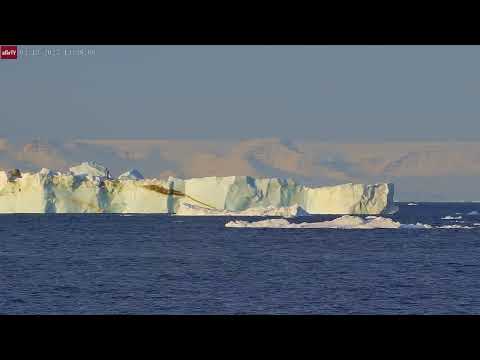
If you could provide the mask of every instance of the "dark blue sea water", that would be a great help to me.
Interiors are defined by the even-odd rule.
[[[312,314],[480,314],[480,225],[480,216],[465,214],[480,209],[480,204],[423,204],[416,206],[400,205],[400,212],[391,217],[403,223],[421,222],[433,225],[457,224],[477,227],[473,229],[433,229],[423,230],[401,229],[348,230],[328,229],[248,229],[225,228],[224,224],[232,218],[220,217],[180,217],[160,215],[0,215],[0,314]],[[316,216],[311,218],[296,219],[295,222],[331,220],[335,216]],[[462,216],[460,220],[441,220],[445,215]]]

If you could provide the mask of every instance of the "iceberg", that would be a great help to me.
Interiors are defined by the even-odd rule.
[[[389,218],[385,218],[380,216],[376,216],[364,218],[357,216],[345,215],[343,216],[329,221],[306,223],[308,222],[296,223],[292,223],[285,219],[271,219],[254,222],[242,221],[241,220],[231,221],[225,224],[225,227],[240,228],[304,228],[311,229],[313,228],[318,229],[322,228],[327,229],[432,229],[431,225],[419,223],[415,224],[403,224],[396,222]]]
[[[71,168],[69,173],[59,173],[44,169],[36,173],[22,173],[20,177],[9,178],[7,173],[0,171],[0,213],[166,213],[205,212],[208,208],[212,213],[233,214],[237,212],[275,214],[282,216],[297,212],[304,211],[309,214],[360,214],[371,215],[390,214],[398,210],[393,201],[394,187],[392,183],[368,184],[355,184],[351,183],[332,186],[308,187],[287,179],[271,178],[258,178],[247,176],[210,177],[186,179],[171,178],[165,179],[141,179],[133,170],[116,179],[111,178],[108,169],[94,162],[87,162]],[[185,202],[200,208],[187,208]]]
[[[292,223],[285,219],[270,219],[253,222],[238,220],[227,222],[224,227],[235,228],[262,228],[301,229],[387,229],[475,229],[470,226],[456,225],[450,225],[434,226],[417,222],[416,224],[404,224],[395,221],[389,218],[385,218],[380,216],[368,216],[364,218],[356,216],[346,215],[329,221],[306,223],[308,222],[296,223]]]

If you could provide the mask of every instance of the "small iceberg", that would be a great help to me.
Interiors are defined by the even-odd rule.
[[[338,218],[328,221],[308,223],[307,222],[297,223],[292,223],[285,219],[271,219],[252,222],[237,220],[226,223],[224,227],[237,228],[265,228],[318,229],[474,229],[472,226],[452,225],[434,226],[421,223],[411,224],[402,224],[391,219],[378,216],[370,216],[363,218],[357,216],[345,215]],[[473,225],[480,225],[479,222]]]
[[[231,221],[225,224],[225,227],[244,228],[305,228],[310,229],[314,228],[335,229],[432,229],[431,225],[419,223],[415,224],[403,224],[393,221],[392,219],[379,216],[364,218],[356,216],[345,215],[330,221],[317,222],[309,223],[305,222],[299,223],[292,223],[285,219],[271,219],[254,222],[242,221],[241,220]]]

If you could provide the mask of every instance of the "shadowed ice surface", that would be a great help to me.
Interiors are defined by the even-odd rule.
[[[467,215],[473,211],[480,211],[480,204],[419,204],[415,206],[400,205],[400,212],[391,218],[405,224],[419,222],[432,225],[469,225],[473,229],[376,229],[370,230],[225,228],[225,223],[233,219],[224,217],[180,217],[160,215],[0,215],[0,314],[104,314],[111,313],[134,314],[241,314],[264,313],[301,314],[362,314],[366,313],[395,314],[439,314],[480,313],[480,215]],[[290,220],[297,222],[331,220],[335,216],[314,216]],[[447,216],[458,217],[461,212],[462,219],[440,219]]]

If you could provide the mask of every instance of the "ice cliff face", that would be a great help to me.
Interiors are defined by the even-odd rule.
[[[272,206],[255,208],[250,208],[238,211],[222,210],[217,210],[195,205],[188,203],[181,203],[177,210],[176,215],[189,216],[270,216],[289,217],[308,216],[309,214],[303,210],[300,206],[294,205],[287,207],[276,207]]]
[[[255,178],[247,176],[214,177],[196,178],[183,180],[171,177],[167,180],[147,179],[132,179],[126,176],[121,179],[110,179],[102,171],[92,173],[86,166],[74,169],[68,174],[55,173],[45,168],[37,173],[23,173],[20,178],[10,179],[5,172],[0,172],[0,213],[176,213],[184,203],[219,211],[237,212],[253,208],[276,208],[298,206],[311,214],[382,214],[394,212],[393,197],[394,191],[393,184],[346,184],[334,186],[312,188],[300,185],[292,181],[274,178]]]

